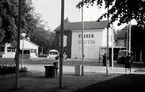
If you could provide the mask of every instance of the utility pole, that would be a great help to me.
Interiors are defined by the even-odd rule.
[[[84,74],[84,25],[83,14],[84,16],[83,11],[83,5],[82,7],[82,77]],[[84,2],[84,0],[81,1]]]
[[[61,37],[61,42],[60,46],[61,44],[60,48],[61,46],[60,51],[60,64],[59,67],[60,65],[59,76],[59,88],[62,88],[62,80],[63,66],[63,41],[64,27],[64,0],[61,0],[61,29],[60,33]]]
[[[15,87],[18,88],[19,88],[19,59],[20,45],[20,40],[21,26],[21,0],[19,0],[19,11],[18,24],[18,32],[17,41],[17,45],[16,56],[15,54],[16,62],[15,60],[16,64],[16,72],[15,83]]]

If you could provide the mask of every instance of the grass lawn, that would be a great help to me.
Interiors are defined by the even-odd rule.
[[[11,65],[14,64],[15,64],[14,59],[12,58],[0,58],[0,65],[7,64]]]
[[[14,78],[2,80],[0,82],[0,92],[71,92],[76,90],[82,88],[86,87],[90,85],[95,84],[99,82],[105,81],[113,78],[118,76],[120,75],[105,76],[107,75],[98,74],[96,75],[83,76],[67,75],[63,75],[62,86],[62,88],[61,89],[57,88],[59,87],[59,77],[53,78],[47,78],[42,76],[41,78],[41,76],[37,77],[24,77],[20,78],[19,83],[20,90],[16,91],[17,90],[13,90],[15,82],[15,79]],[[87,91],[90,92],[92,91]]]

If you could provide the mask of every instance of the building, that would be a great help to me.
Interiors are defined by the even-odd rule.
[[[142,61],[144,62],[145,61],[143,56],[145,55],[144,48],[143,43],[142,45],[142,41],[144,38],[144,32],[141,27],[139,27],[135,25],[131,25],[131,39],[130,37],[131,41],[130,40],[131,44],[131,51],[132,51],[134,56],[134,60],[140,62],[138,61],[142,62]],[[128,36],[129,26],[130,25],[126,25],[125,27],[117,32],[117,38],[116,45],[121,46],[126,48],[124,49],[129,49],[129,42],[128,38],[130,38],[126,36]]]
[[[38,57],[38,48],[39,46],[31,41],[27,39],[23,38],[25,39],[21,39],[20,42],[20,51],[21,55],[20,55],[21,57],[23,52],[23,58],[34,58]],[[13,44],[7,43],[3,44],[0,44],[0,57],[5,58],[14,58],[15,57],[16,49],[11,45]]]
[[[99,59],[100,55],[104,54],[105,52],[104,46],[106,49],[107,37],[107,31],[106,27],[108,23],[108,21],[99,21],[101,22],[93,21],[85,21],[84,24],[84,51],[85,59]],[[68,57],[69,58],[81,58],[82,56],[82,22],[65,22],[64,25],[64,53],[65,51]],[[54,30],[56,33],[56,48],[59,52],[60,50],[60,26],[59,26]],[[113,47],[111,46],[115,44],[113,42],[114,36],[113,27],[110,27],[109,30],[109,47]]]
[[[121,46],[126,47],[126,39],[125,41],[127,33],[127,29],[128,29],[126,25],[123,29],[117,31],[117,35],[116,46]]]

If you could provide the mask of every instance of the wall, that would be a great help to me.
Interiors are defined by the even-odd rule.
[[[86,59],[99,59],[99,48],[103,41],[103,33],[102,29],[91,29],[89,30],[84,30],[84,54]],[[82,43],[81,45],[82,40],[81,33],[82,35],[81,30],[72,30],[72,43],[71,52],[72,50],[71,54],[71,58],[81,58],[82,56]]]
[[[116,46],[125,46],[125,42],[124,39],[117,39],[116,44]]]
[[[38,46],[37,46],[30,42],[26,40],[20,40],[20,47],[21,51],[23,47],[24,50],[27,50],[36,49],[36,53],[31,53],[31,50],[30,53],[30,58],[34,58],[38,57]]]
[[[109,28],[109,33],[108,37],[109,35],[108,40],[109,40],[108,44],[110,47],[114,45],[113,43],[114,39],[114,35],[113,28]],[[106,27],[103,31],[103,41],[102,46],[105,47],[106,47],[107,43],[107,31]]]
[[[30,53],[30,57],[38,57],[38,46],[35,45],[28,41],[24,40],[24,48],[25,50],[36,49],[36,53]],[[11,44],[5,43],[7,44],[3,45],[5,47],[4,52],[0,52],[0,55],[4,58],[14,58],[15,56],[15,49],[13,52],[9,52],[7,51],[7,47],[12,47]],[[23,43],[21,39],[20,42],[20,49],[22,50]]]
[[[99,59],[99,48],[103,46],[107,47],[106,46],[107,38],[106,39],[107,34],[105,33],[107,33],[106,29],[92,29],[88,30],[84,30],[84,49],[85,53],[84,51],[85,57],[87,59]],[[68,37],[67,38],[66,43],[67,41],[67,45],[64,48],[64,52],[66,52],[69,59],[70,58],[81,58],[82,56],[82,48],[81,39],[82,41],[81,34],[81,30],[65,30],[64,32],[64,36]],[[60,52],[60,32],[57,31],[56,34],[56,48],[54,48]],[[112,41],[114,38],[113,32],[110,27],[109,32],[109,46],[112,46],[113,45]],[[90,38],[89,36],[90,34]],[[92,36],[93,34],[93,38]]]
[[[66,46],[64,48],[64,52],[66,52],[68,58],[71,58],[71,51],[72,37],[72,32],[69,30],[65,31],[64,30],[64,35],[66,39],[65,38],[64,42]],[[60,32],[56,32],[56,48],[54,48],[60,52]]]
[[[14,58],[15,54],[15,52],[9,52],[7,51],[7,47],[12,47],[11,44],[6,43],[5,45],[5,49],[4,53],[2,57],[5,58]]]

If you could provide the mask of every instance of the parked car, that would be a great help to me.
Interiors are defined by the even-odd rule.
[[[133,56],[133,52],[128,50],[121,50],[118,52],[117,63],[120,64],[124,64],[125,62],[125,57],[130,54],[131,58],[131,63],[133,63],[134,57]]]
[[[57,50],[53,49],[51,50],[49,50],[49,52],[47,56],[47,58],[49,58],[51,60],[55,60],[55,57],[59,56],[59,52]]]
[[[56,57],[59,57],[59,52],[57,50],[53,49],[51,50],[49,50],[49,55],[48,53],[47,58],[49,58],[49,60],[56,60]],[[65,51],[63,55],[64,59],[63,61],[66,62],[67,58],[67,53],[66,55]]]

